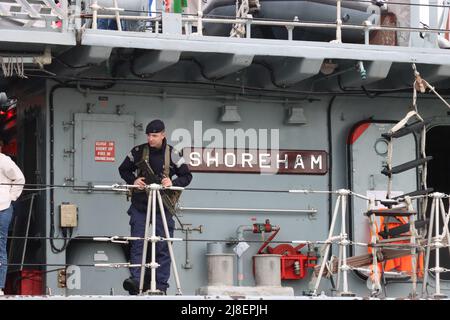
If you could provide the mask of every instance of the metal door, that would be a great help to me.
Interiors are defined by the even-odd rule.
[[[386,196],[388,177],[382,174],[381,171],[387,160],[387,140],[381,137],[381,134],[388,132],[396,123],[389,121],[376,122],[369,121],[362,122],[355,126],[350,135],[349,142],[349,169],[350,187],[354,192],[368,196],[375,196],[376,199],[384,199]],[[349,230],[354,241],[363,242],[367,243],[370,239],[368,218],[364,214],[367,210],[368,203],[360,199],[352,197],[351,201],[352,209],[350,221],[352,223]],[[416,159],[416,141],[414,135],[410,134],[394,140],[393,149],[393,166],[405,163],[412,160]],[[393,181],[391,197],[417,190],[417,178],[416,169],[412,169],[405,172],[393,176]],[[354,251],[355,255],[363,254],[367,253],[367,248],[355,246]]]
[[[74,170],[75,184],[94,183],[116,183],[122,181],[118,172],[118,167],[134,145],[134,117],[129,115],[99,114],[93,114],[75,113],[74,154]]]

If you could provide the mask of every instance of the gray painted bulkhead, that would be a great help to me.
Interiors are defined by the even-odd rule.
[[[417,32],[412,34],[413,47],[402,47],[323,42],[225,38],[183,34],[180,17],[167,15],[167,29],[161,34],[84,29],[80,32],[48,32],[36,30],[18,30],[3,33],[0,41],[4,51],[41,52],[48,46],[54,55],[67,62],[69,66],[56,62],[48,68],[59,76],[73,76],[97,74],[95,68],[107,69],[107,76],[131,79],[132,70],[153,80],[214,81],[218,79],[224,83],[243,86],[239,99],[215,97],[225,95],[221,89],[204,91],[185,84],[176,89],[168,89],[155,83],[148,86],[115,86],[109,91],[79,91],[74,87],[54,89],[55,82],[40,83],[42,92],[22,93],[31,101],[19,106],[19,139],[28,128],[20,127],[26,117],[23,111],[36,103],[43,109],[38,117],[41,124],[38,131],[38,170],[46,174],[45,183],[87,185],[92,174],[92,183],[111,184],[121,181],[116,169],[132,145],[146,141],[142,129],[148,121],[157,117],[165,120],[169,133],[178,128],[185,128],[192,133],[194,121],[203,121],[203,129],[216,128],[223,132],[227,129],[280,129],[280,149],[328,150],[327,131],[327,110],[331,110],[332,164],[332,189],[347,188],[349,163],[346,142],[349,131],[356,122],[370,118],[377,120],[399,120],[410,110],[411,96],[382,95],[375,98],[347,96],[345,92],[366,85],[367,89],[389,90],[410,86],[413,80],[410,63],[416,63],[422,76],[435,86],[441,80],[439,88],[449,88],[448,51],[437,49],[437,44],[424,45]],[[323,240],[327,237],[329,220],[328,196],[324,195],[299,195],[283,193],[198,191],[185,190],[181,202],[184,207],[238,207],[242,208],[317,209],[317,214],[267,213],[183,212],[180,220],[195,227],[202,225],[204,233],[193,232],[189,238],[209,240],[235,238],[237,226],[254,222],[250,219],[256,215],[258,223],[270,217],[271,223],[282,227],[277,240]],[[37,223],[42,229],[36,236],[48,236],[50,232],[50,212],[55,213],[56,237],[62,236],[59,227],[59,205],[64,202],[76,204],[79,210],[78,226],[74,230],[73,237],[100,235],[129,235],[126,196],[110,192],[76,190],[69,187],[50,190],[38,201],[47,208],[37,212]],[[327,190],[329,174],[321,176],[196,173],[190,187],[238,189],[300,189]],[[81,272],[74,278],[73,267],[68,270],[67,289],[58,288],[57,272],[46,273],[46,286],[54,294],[123,294],[122,282],[128,275],[127,269],[81,267]],[[46,252],[39,251],[38,256],[48,264],[47,271],[56,269],[51,264],[81,264],[126,262],[122,246],[115,244],[73,240],[66,251],[55,255],[46,240]],[[206,242],[189,242],[190,258],[193,268],[184,270],[185,243],[176,242],[175,251],[184,294],[194,294],[196,289],[206,284]],[[92,162],[93,152],[82,141],[108,140],[122,141],[116,148],[116,161],[101,168]],[[246,85],[266,89],[299,87],[309,94],[298,93],[300,102],[294,102],[277,93],[279,101],[274,103],[272,98],[257,97],[252,102],[244,99]],[[446,109],[437,99],[419,99],[419,107],[422,117],[440,117],[439,124],[448,124]],[[224,105],[238,105],[241,120],[238,124],[219,123],[219,109]],[[303,107],[306,123],[301,125],[286,125],[285,120],[288,104]],[[244,257],[245,273],[244,285],[254,285],[251,269],[251,258],[260,245],[252,243]],[[369,172],[379,172],[380,159],[369,158],[365,172],[352,173],[363,187]],[[352,273],[350,289],[358,295],[368,296],[366,284]],[[388,296],[406,297],[409,292],[410,284],[388,285]],[[307,290],[309,277],[299,281],[284,281],[282,285],[294,287],[296,296]],[[360,61],[364,62],[367,73],[365,81],[354,66]],[[354,211],[355,229],[364,224],[362,213]],[[311,92],[337,90],[342,95],[333,100],[331,95]],[[27,151],[19,143],[19,157],[26,157]],[[324,279],[320,290],[330,289],[330,282]],[[326,74],[326,64],[340,66]],[[172,275],[169,293],[173,295],[175,287]],[[118,75],[113,75],[110,68],[119,65]],[[246,239],[257,240],[259,235],[246,234]],[[397,182],[399,187],[408,184],[410,180]],[[368,154],[354,160],[364,162]],[[171,93],[182,94],[176,98],[169,98]],[[178,230],[175,237],[185,237]],[[372,137],[362,137],[370,143]],[[383,176],[377,183],[383,185]],[[340,89],[334,82],[338,78]],[[62,241],[55,241],[61,247]]]
[[[184,128],[193,133],[194,121],[203,121],[203,131],[209,128],[216,128],[222,131],[232,128],[280,129],[280,149],[328,150],[326,118],[331,96],[316,96],[317,101],[301,103],[307,122],[303,125],[285,125],[285,107],[282,103],[264,102],[264,97],[259,102],[237,101],[242,122],[234,124],[225,124],[218,122],[220,107],[224,105],[224,100],[202,97],[195,99],[146,97],[144,92],[161,92],[161,88],[154,86],[147,88],[133,88],[113,89],[116,93],[101,92],[81,93],[71,87],[54,90],[54,128],[55,132],[54,157],[55,184],[67,183],[66,178],[74,175],[74,158],[66,155],[63,150],[74,148],[74,127],[65,128],[62,122],[71,122],[77,113],[87,113],[87,103],[92,104],[90,116],[94,119],[99,114],[116,114],[116,106],[121,105],[121,114],[133,117],[136,123],[134,144],[145,142],[145,136],[139,124],[145,125],[150,119],[159,118],[165,120],[169,136],[176,128]],[[224,207],[298,209],[315,208],[319,212],[313,216],[302,213],[264,213],[182,212],[181,221],[196,227],[203,224],[204,233],[193,232],[189,237],[194,239],[221,240],[236,236],[236,230],[239,225],[253,224],[251,218],[256,216],[259,223],[268,218],[274,224],[282,228],[276,240],[323,240],[327,237],[329,221],[327,195],[309,195],[250,193],[186,190],[181,199],[181,205],[187,207]],[[400,120],[409,109],[411,101],[409,96],[399,97],[380,97],[373,99],[365,97],[336,97],[331,108],[333,155],[333,189],[347,188],[347,167],[346,140],[351,127],[357,122],[371,117],[378,120]],[[62,202],[75,203],[79,209],[79,226],[75,228],[73,236],[102,235],[129,235],[128,217],[126,211],[129,205],[124,196],[108,192],[93,192],[77,191],[70,189],[55,189],[55,213]],[[280,175],[196,173],[190,187],[237,189],[274,189],[278,190],[301,189],[328,190],[328,175]],[[96,269],[89,267],[81,267],[81,290],[58,289],[56,273],[47,274],[46,286],[52,288],[53,294],[110,294],[112,287],[115,294],[123,293],[122,282],[128,275],[126,269]],[[122,250],[117,244],[72,241],[74,242],[64,254],[53,254],[47,244],[47,263],[89,264],[104,251],[110,260],[97,262],[125,262]],[[190,259],[193,269],[183,269],[185,254],[185,243],[177,242],[174,248],[184,294],[195,294],[196,289],[206,285],[206,242],[189,242]],[[446,117],[446,109],[436,99],[421,99],[418,104],[423,117],[439,116]],[[250,248],[244,255],[245,275],[244,286],[254,286],[251,268],[251,257],[259,248],[259,244],[251,243]],[[349,288],[358,295],[367,296],[368,292],[365,282],[352,273]],[[283,281],[282,285],[294,287],[296,296],[307,290],[311,272],[306,279],[295,281]],[[408,296],[410,284],[388,285],[388,296]],[[201,91],[177,89],[177,94],[202,95]],[[120,92],[138,89],[141,95],[125,95]],[[100,105],[99,96],[108,96],[107,106]],[[119,165],[125,154],[116,154],[115,168]],[[330,289],[329,280],[322,280],[321,290]],[[175,284],[172,274],[169,294],[175,294]],[[122,182],[117,174],[109,178],[109,183]],[[259,240],[261,235],[246,234],[247,240]],[[184,233],[176,230],[175,237],[184,237]],[[46,88],[49,93],[52,84],[48,83]],[[50,150],[48,138],[46,150]],[[45,234],[49,234],[49,222]],[[232,247],[226,247],[227,251],[231,252]],[[361,211],[353,214],[361,216]],[[131,145],[123,148],[131,149]]]

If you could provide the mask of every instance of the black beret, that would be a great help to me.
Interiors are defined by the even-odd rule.
[[[154,120],[149,123],[146,128],[146,134],[153,133],[158,133],[164,130],[165,128],[164,122],[158,119],[156,120]]]

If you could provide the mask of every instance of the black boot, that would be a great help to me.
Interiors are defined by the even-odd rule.
[[[130,277],[130,278],[125,279],[123,283],[123,288],[127,291],[128,291],[130,295],[138,295],[139,293],[139,283],[135,279]]]

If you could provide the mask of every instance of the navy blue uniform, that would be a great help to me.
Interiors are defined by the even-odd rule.
[[[181,154],[166,143],[165,138],[161,149],[157,149],[145,144],[140,145],[133,148],[119,167],[120,176],[125,180],[127,184],[133,184],[138,177],[137,174],[138,169],[136,163],[142,160],[144,147],[147,145],[149,149],[149,163],[153,171],[158,177],[163,178],[165,148],[170,147],[170,167],[169,174],[174,186],[186,187],[192,179],[192,175]],[[133,192],[131,200],[131,205],[128,211],[130,217],[131,237],[145,237],[145,224],[148,200],[148,196],[146,192]],[[165,292],[168,287],[168,280],[170,276],[170,268],[171,262],[167,244],[166,242],[156,242],[156,262],[161,265],[156,269],[156,275],[157,289]],[[142,264],[143,241],[131,241],[130,260],[131,264]],[[164,230],[160,212],[157,208],[156,219],[156,236],[166,237]],[[174,219],[165,207],[166,217],[170,235],[172,238],[175,225]],[[139,281],[140,277],[140,268],[130,268],[132,278]],[[146,284],[148,283],[149,271],[147,268],[146,277]],[[149,251],[147,261],[151,256]],[[172,179],[173,175],[177,178]]]

